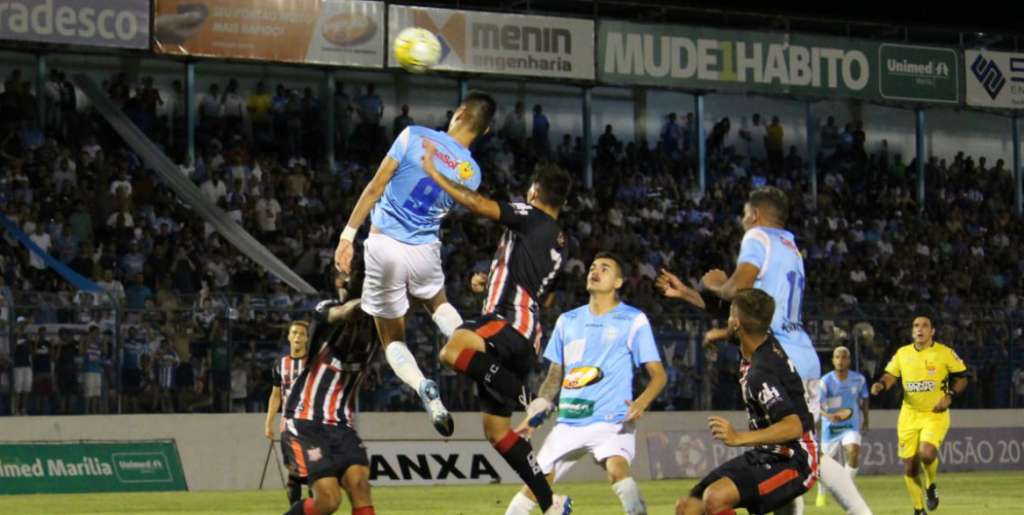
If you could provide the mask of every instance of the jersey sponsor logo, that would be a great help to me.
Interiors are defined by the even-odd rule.
[[[763,383],[761,389],[758,394],[758,400],[761,405],[765,407],[768,407],[782,400],[781,395],[777,389],[767,383]]]
[[[459,163],[450,156],[444,153],[439,150],[435,150],[434,157],[438,159],[444,163],[449,169],[456,169]]]
[[[307,452],[309,461],[319,461],[322,457],[322,452],[320,448],[312,448]]]
[[[588,418],[594,414],[594,409],[595,401],[591,400],[571,398],[561,399],[559,406],[559,417],[567,419],[577,419]]]
[[[471,164],[467,161],[463,161],[457,165],[457,171],[460,181],[464,183],[468,181],[473,177],[475,172]]]
[[[595,384],[603,378],[603,371],[597,367],[574,367],[566,376],[563,382],[562,387],[566,389],[578,389]]]
[[[614,341],[619,335],[618,329],[615,327],[609,327],[604,331],[603,338],[606,344]]]
[[[935,390],[935,381],[927,380],[925,381],[915,381],[906,383],[904,386],[905,391],[912,393],[930,392]]]

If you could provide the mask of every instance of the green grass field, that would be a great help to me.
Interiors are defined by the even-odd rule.
[[[244,492],[36,495],[0,496],[0,513],[24,515],[33,514],[121,514],[144,515],[171,514],[281,514],[286,510],[284,492],[264,490]],[[377,512],[383,514],[452,515],[502,514],[516,487],[510,484],[460,487],[402,487],[378,488],[373,491]],[[1024,490],[1021,486],[1024,472],[1016,473],[982,473],[940,474],[938,483],[941,502],[938,514],[1007,515],[1024,513]],[[901,476],[866,476],[858,478],[858,484],[876,515],[908,515],[912,512]],[[583,515],[609,515],[622,513],[617,499],[606,484],[598,483],[570,483],[557,486],[556,492],[570,494],[576,502],[576,513]],[[676,498],[696,483],[691,480],[646,481],[641,484],[651,514],[672,514]],[[807,515],[829,515],[842,513],[832,501],[826,508],[813,508],[814,497],[812,492],[807,495]],[[347,515],[349,508],[344,506],[338,513]]]

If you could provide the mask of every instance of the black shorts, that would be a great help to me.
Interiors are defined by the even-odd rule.
[[[369,466],[369,461],[364,444],[354,430],[347,426],[333,426],[296,419],[293,423],[297,433],[289,436],[285,461],[289,465],[290,475],[300,478],[305,478],[310,486],[321,478],[332,477],[341,478],[351,466]],[[282,446],[286,442],[282,434]]]
[[[281,433],[280,442],[283,462],[288,471],[290,479],[300,483],[306,483],[306,476],[298,476],[298,472],[293,455],[293,450],[292,446],[295,438],[290,431],[286,427]]]
[[[791,458],[761,450],[750,450],[739,456],[724,463],[710,473],[690,491],[690,496],[702,499],[705,490],[713,483],[722,478],[727,478],[733,481],[740,493],[741,501],[735,508],[745,508],[752,514],[763,514],[772,512],[808,491],[815,483],[816,477],[807,462],[808,458],[804,453]]]
[[[501,365],[514,374],[523,383],[532,365],[536,359],[536,353],[532,344],[503,318],[493,314],[489,314],[466,322],[459,328],[473,331],[485,340],[487,354],[498,360]],[[524,390],[523,399],[503,397],[478,383],[477,388],[482,413],[503,417],[511,417],[513,411],[524,408],[526,397]]]

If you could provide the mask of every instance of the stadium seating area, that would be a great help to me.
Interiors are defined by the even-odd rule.
[[[505,106],[493,132],[474,144],[474,154],[485,170],[484,193],[497,198],[521,199],[535,161],[556,160],[581,180],[584,152],[593,152],[595,189],[575,192],[563,222],[570,235],[570,259],[546,304],[546,318],[585,302],[584,271],[599,249],[629,256],[623,297],[652,316],[669,365],[670,383],[655,409],[730,409],[739,407],[735,348],[703,351],[698,341],[710,322],[693,310],[661,300],[652,284],[659,268],[667,268],[694,283],[711,267],[731,270],[742,231],[737,221],[749,188],[770,183],[791,193],[790,226],[806,254],[809,282],[804,319],[822,351],[841,343],[857,348],[857,363],[866,374],[878,374],[891,350],[909,338],[909,314],[926,311],[940,321],[938,340],[952,344],[980,378],[957,403],[965,407],[1010,407],[1019,382],[1024,386],[1022,351],[1008,346],[1024,327],[1019,295],[1024,289],[1024,256],[1010,238],[1024,233],[1022,220],[1012,215],[1011,175],[1005,164],[960,152],[950,159],[934,156],[925,165],[928,188],[924,207],[914,200],[915,164],[870,138],[870,119],[840,129],[830,123],[822,126],[818,198],[810,196],[805,155],[786,143],[780,131],[740,132],[723,119],[708,131],[708,195],[695,196],[694,126],[668,119],[657,144],[618,141],[611,126],[592,149],[570,134],[553,147],[543,114],[535,112],[527,134],[525,118]],[[55,70],[42,98],[36,98],[18,72],[7,77],[0,104],[0,206],[37,245],[109,291],[121,314],[108,299],[76,291],[6,233],[0,244],[0,414],[14,411],[34,414],[129,411],[259,410],[265,407],[273,358],[283,351],[286,321],[303,317],[314,299],[298,296],[241,255],[162,185],[97,114],[75,105],[74,86]],[[414,121],[406,116],[383,122],[384,103],[371,90],[354,99],[333,98],[347,122],[339,125],[336,163],[321,162],[321,100],[312,93],[254,85],[248,96],[234,80],[201,100],[196,162],[185,163],[180,83],[173,98],[162,98],[150,79],[134,85],[121,73],[104,86],[136,124],[180,163],[182,173],[312,285],[327,286],[340,224],[386,150],[394,131]],[[442,256],[448,271],[486,271],[498,235],[489,225],[457,210],[444,224]],[[410,326],[409,342],[425,369],[440,375],[449,406],[456,410],[474,407],[468,386],[436,364],[437,335],[428,318],[419,316]],[[361,400],[363,410],[418,409],[419,402],[381,362]],[[480,302],[468,289],[469,273],[451,273],[447,292],[464,316],[478,311]],[[35,370],[32,392],[14,396],[16,368]],[[46,128],[33,128],[36,101],[49,105]],[[99,374],[102,387],[86,397],[87,374]],[[877,403],[889,406],[900,394],[893,392]]]

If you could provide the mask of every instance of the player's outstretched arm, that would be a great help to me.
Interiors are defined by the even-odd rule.
[[[335,256],[335,265],[338,270],[346,274],[350,274],[353,251],[352,243],[359,228],[363,225],[371,210],[383,194],[387,185],[397,169],[399,163],[391,157],[384,157],[374,176],[364,189],[351,213],[337,245]]]
[[[327,318],[328,323],[332,324],[349,320],[354,312],[359,308],[362,299],[354,299],[342,304],[331,307],[328,313]]]
[[[649,383],[642,393],[630,404],[625,421],[630,422],[637,420],[646,412],[652,402],[661,392],[667,384],[667,375],[661,361],[645,362],[644,367],[650,379]]]
[[[447,193],[457,202],[476,214],[496,221],[500,220],[500,209],[498,203],[471,189],[465,187],[449,179],[440,173],[434,164],[433,159],[436,147],[429,139],[423,139],[423,146],[425,151],[421,160],[421,168]]]
[[[695,290],[689,287],[676,275],[665,269],[661,269],[658,277],[655,282],[655,287],[661,292],[664,297],[682,300],[702,310],[706,310],[706,304],[700,294]]]
[[[752,431],[737,432],[729,421],[721,417],[713,416],[709,418],[709,424],[713,437],[728,446],[746,446],[784,444],[800,438],[803,432],[803,427],[798,415],[790,414],[766,428]]]
[[[731,301],[737,291],[744,289],[753,287],[755,281],[761,269],[749,263],[740,263],[731,276],[726,276],[725,272],[718,269],[714,269],[706,273],[702,279],[702,283],[706,289],[710,291],[725,301]]]

